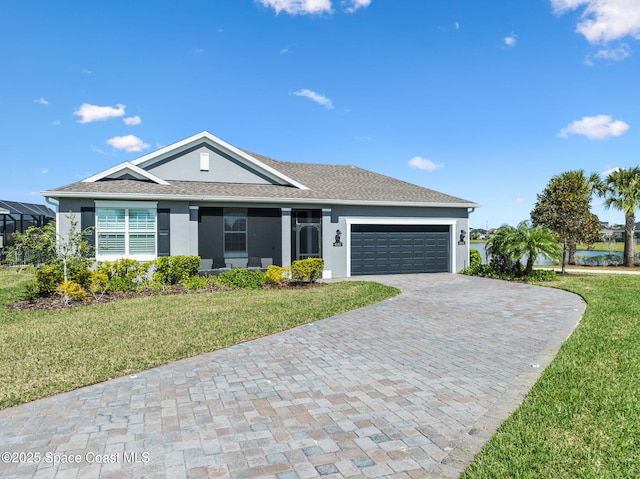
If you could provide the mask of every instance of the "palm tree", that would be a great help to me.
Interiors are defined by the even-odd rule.
[[[625,229],[624,258],[623,262],[624,266],[632,267],[634,264],[634,255],[635,211],[640,205],[640,167],[634,167],[627,169],[619,169],[609,174],[599,191],[600,196],[605,196],[604,204],[605,208],[614,208],[623,211],[625,216]]]
[[[527,260],[523,274],[527,276],[531,274],[536,259],[541,256],[554,260],[559,259],[562,253],[562,249],[555,235],[549,228],[542,226],[532,226],[529,221],[521,221],[517,227],[504,225],[494,231],[487,240],[486,247],[487,254],[493,257],[503,255],[518,265],[525,256]]]

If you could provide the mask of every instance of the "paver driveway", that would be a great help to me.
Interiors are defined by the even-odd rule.
[[[403,289],[403,294],[384,302],[261,339],[17,407],[0,411],[0,452],[23,453],[1,457],[1,477],[162,477],[298,478],[322,477],[456,477],[500,423],[512,412],[581,318],[586,304],[577,296],[558,290],[449,274],[388,276],[371,278]],[[70,464],[53,464],[62,461],[78,461]]]

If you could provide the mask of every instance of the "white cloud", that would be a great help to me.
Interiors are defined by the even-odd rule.
[[[413,168],[418,169],[429,171],[433,171],[444,168],[444,163],[435,163],[429,159],[427,159],[417,156],[416,156],[408,161],[408,165]]]
[[[83,124],[98,121],[103,121],[111,118],[120,117],[125,115],[125,105],[119,104],[115,107],[107,106],[100,106],[83,103],[73,114],[82,118],[78,122]]]
[[[37,103],[43,105],[48,105],[49,103],[45,98],[41,97],[34,100],[34,103]]]
[[[282,55],[290,53],[290,52],[289,48],[283,48],[280,50],[280,54]]]
[[[348,5],[345,9],[348,13],[352,13],[361,8],[365,8],[369,6],[371,4],[371,0],[349,0],[351,1],[347,2]]]
[[[133,126],[138,125],[142,122],[140,117],[136,115],[137,116],[123,118],[123,122],[128,126]]]
[[[334,108],[331,100],[325,96],[308,89],[304,89],[290,93],[296,96],[300,96],[308,98],[313,101],[323,106],[328,109],[332,109]]]
[[[61,120],[56,120],[52,122],[52,125],[57,126],[61,125],[62,121],[61,123]]]
[[[283,11],[288,14],[295,15],[333,13],[333,0],[255,0],[259,3],[267,7],[273,8],[277,14]],[[372,0],[338,0],[345,12],[352,13],[360,9],[370,6]]]
[[[517,35],[513,33],[511,35],[504,38],[504,41],[505,45],[512,47],[513,47],[516,45],[517,41]]]
[[[43,169],[42,171],[41,169],[41,174],[46,174],[50,171],[47,169]]]
[[[526,197],[518,197],[514,199],[515,203],[520,204],[524,203],[528,200],[527,199]]]
[[[627,58],[630,54],[630,49],[628,45],[624,44],[616,48],[610,49],[603,49],[599,50],[594,54],[588,57],[588,61],[592,58],[598,60],[621,61]]]
[[[278,15],[282,11],[293,15],[302,14],[311,14],[332,13],[332,7],[331,0],[257,0],[258,2],[267,7],[273,8]]]
[[[150,145],[145,143],[139,138],[133,135],[128,135],[126,136],[117,136],[107,140],[106,142],[114,148],[117,149],[124,150],[128,152],[139,152],[145,149],[149,148]]]
[[[107,156],[110,154],[94,146],[91,147],[92,151],[98,153],[102,155]]]
[[[611,167],[605,170],[600,173],[600,176],[604,178],[608,177],[610,174],[621,169],[620,167]]]
[[[576,31],[581,34],[592,44],[605,43],[614,40],[618,40],[628,36],[640,39],[640,2],[636,0],[550,0],[555,13],[561,14],[584,7],[577,25]]]
[[[583,135],[590,139],[596,139],[603,140],[613,136],[617,137],[626,133],[630,128],[628,124],[623,121],[617,120],[614,121],[609,115],[599,115],[591,117],[584,117],[580,120],[574,121],[560,131],[557,136],[562,138],[566,138],[570,135]]]
[[[460,23],[458,22],[454,22],[454,28],[457,30],[461,29],[460,28]]]
[[[354,139],[360,141],[368,141],[372,140],[372,137],[368,136],[354,136]]]

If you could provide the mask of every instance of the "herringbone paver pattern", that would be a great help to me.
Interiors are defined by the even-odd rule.
[[[500,423],[513,411],[578,322],[586,306],[578,296],[557,290],[448,274],[391,276],[370,278],[400,287],[404,294],[384,302],[261,339],[17,407],[0,411],[0,451],[18,454],[0,464],[2,478],[133,478],[269,478],[288,479],[322,477],[379,478],[456,477]]]

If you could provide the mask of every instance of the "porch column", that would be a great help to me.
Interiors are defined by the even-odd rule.
[[[334,259],[333,250],[333,245],[335,238],[336,225],[331,225],[331,208],[322,208],[322,254],[325,264],[323,274],[323,279],[330,279],[332,276],[332,272]]]
[[[189,249],[190,255],[199,255],[198,228],[199,206],[189,206]]]
[[[281,212],[282,250],[282,266],[287,266],[291,265],[291,227],[292,229],[291,220],[291,208],[281,208]]]

